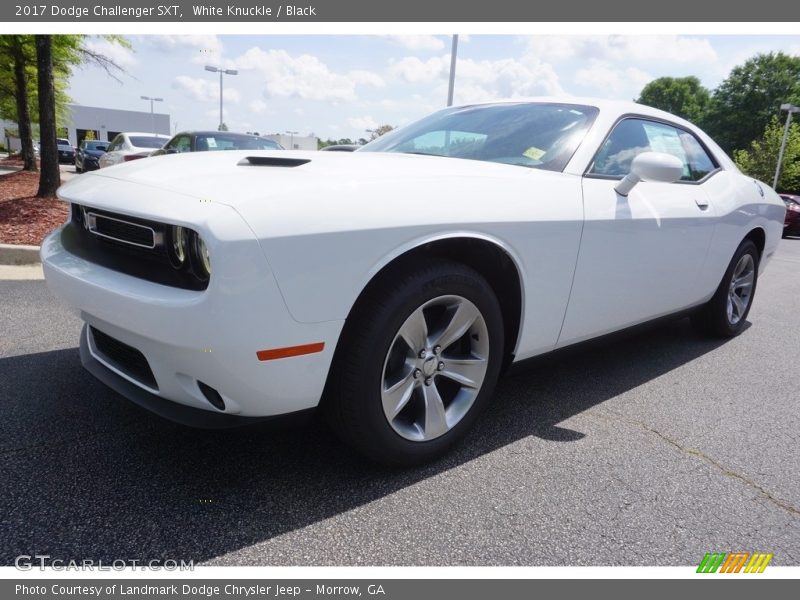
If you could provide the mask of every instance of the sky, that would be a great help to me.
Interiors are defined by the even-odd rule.
[[[96,65],[77,69],[69,83],[69,93],[75,103],[108,108],[150,111],[142,95],[165,98],[154,111],[170,114],[173,132],[191,129],[215,129],[219,121],[219,77],[203,69],[206,64],[238,70],[238,75],[224,77],[224,119],[231,131],[255,131],[264,134],[292,131],[331,139],[369,137],[366,130],[385,124],[401,126],[446,106],[451,37],[447,35],[130,35],[131,50],[91,37],[87,44],[116,61],[126,71],[115,80]],[[471,35],[459,37],[454,103],[458,104],[500,98],[561,94],[633,100],[648,81],[663,76],[696,76],[711,90],[737,65],[759,52],[781,51],[800,56],[800,36],[694,35]]]

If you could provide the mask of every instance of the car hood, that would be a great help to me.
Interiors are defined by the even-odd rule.
[[[81,151],[84,155],[92,157],[97,158],[105,154],[105,151],[95,150],[85,150]]]
[[[341,195],[373,194],[382,188],[413,185],[419,191],[426,181],[441,183],[448,178],[463,183],[471,179],[491,179],[528,178],[533,172],[543,177],[555,177],[554,173],[515,166],[478,161],[406,154],[362,152],[350,153],[282,151],[226,151],[222,152],[202,152],[152,157],[103,169],[72,180],[59,190],[60,196],[71,201],[90,200],[86,196],[96,197],[100,187],[113,194],[114,180],[153,187],[202,200],[238,207],[247,203],[262,203],[283,199],[324,202]]]

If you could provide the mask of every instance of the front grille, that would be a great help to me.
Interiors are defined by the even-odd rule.
[[[209,278],[197,275],[199,270],[192,254],[182,265],[177,265],[170,255],[171,241],[171,226],[165,223],[88,207],[73,203],[71,207],[71,222],[61,231],[61,241],[67,251],[83,259],[98,265],[139,278],[169,286],[190,290],[201,291],[208,288]]]
[[[92,212],[87,212],[86,217],[89,223],[89,231],[95,234],[120,242],[151,249],[155,247],[155,233],[153,228],[128,221],[115,218]]]
[[[144,355],[138,350],[90,326],[93,341],[96,349],[108,363],[134,379],[153,389],[158,389],[156,380]]]

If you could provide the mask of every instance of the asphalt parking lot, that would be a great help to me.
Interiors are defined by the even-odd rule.
[[[568,357],[543,360],[526,372],[501,380],[493,405],[467,442],[436,464],[413,470],[387,470],[364,462],[317,423],[275,431],[260,427],[220,432],[197,431],[170,424],[135,407],[101,385],[80,367],[77,348],[80,320],[50,294],[42,281],[0,281],[0,508],[0,564],[12,564],[17,554],[45,554],[64,559],[185,559],[214,565],[696,565],[707,551],[773,551],[775,565],[800,565],[800,395],[798,391],[798,332],[800,328],[800,239],[784,240],[759,285],[748,330],[727,343],[697,338],[685,319]]]

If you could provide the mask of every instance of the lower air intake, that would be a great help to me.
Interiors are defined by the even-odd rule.
[[[140,351],[90,326],[91,333],[95,348],[104,360],[130,377],[152,389],[158,389],[157,383],[146,359]]]

